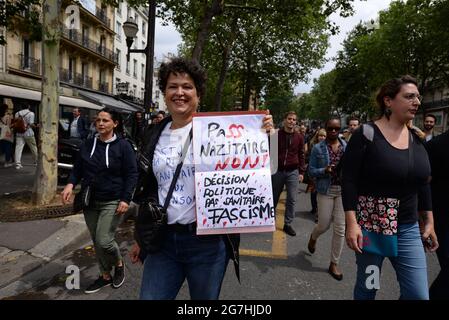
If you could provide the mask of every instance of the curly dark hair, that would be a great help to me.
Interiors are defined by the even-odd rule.
[[[159,88],[164,94],[168,79],[171,73],[176,74],[187,74],[193,79],[197,93],[197,97],[202,98],[205,92],[205,87],[207,78],[206,73],[197,61],[179,57],[172,59],[168,62],[161,64],[159,72]]]
[[[413,84],[418,87],[417,79],[409,75],[405,75],[398,78],[390,79],[381,86],[376,97],[377,104],[380,109],[381,116],[384,115],[389,119],[389,115],[387,111],[387,108],[384,101],[384,97],[389,97],[392,99],[394,99],[401,89],[403,85],[408,84]]]

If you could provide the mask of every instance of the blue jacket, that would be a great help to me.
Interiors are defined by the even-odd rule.
[[[130,203],[136,186],[138,177],[137,164],[135,153],[130,143],[117,135],[116,139],[107,143],[103,142],[96,137],[84,141],[80,148],[78,156],[68,182],[74,185],[82,181],[82,186],[91,185],[92,189],[92,196],[94,200],[105,201],[118,200]]]
[[[321,194],[328,194],[328,191],[331,184],[331,178],[329,174],[325,173],[325,168],[330,164],[330,160],[326,140],[324,140],[313,147],[309,162],[308,170],[311,177],[315,179],[315,184],[317,192]],[[346,147],[346,142],[338,137],[339,142],[342,146],[344,151]]]

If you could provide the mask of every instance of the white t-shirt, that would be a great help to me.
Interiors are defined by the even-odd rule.
[[[191,123],[182,128],[174,130],[170,129],[172,122],[166,125],[162,132],[156,147],[153,160],[153,171],[156,177],[158,184],[158,194],[160,205],[163,206],[177,166],[180,160],[183,147],[192,127]],[[167,210],[168,216],[168,224],[180,223],[181,224],[188,224],[196,221],[195,210],[194,165],[192,143],[190,143],[188,150],[171,199],[170,204]]]
[[[70,126],[70,137],[79,138],[80,136],[78,132],[77,123],[79,119],[79,116],[73,120]]]

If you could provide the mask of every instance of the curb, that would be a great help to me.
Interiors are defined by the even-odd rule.
[[[78,248],[90,240],[90,236],[82,213],[59,219],[66,222],[64,227],[63,227],[47,238],[39,243],[27,252],[21,252],[24,254],[17,259],[25,259],[23,270],[28,270],[21,274],[16,276],[6,283],[0,289],[0,299],[13,296],[16,296],[25,291],[38,286],[46,282],[61,272],[60,266],[55,264],[51,268],[47,267],[44,276],[40,272],[43,266],[53,265],[52,261]],[[9,254],[13,254],[15,251],[5,252],[1,255],[5,257]]]

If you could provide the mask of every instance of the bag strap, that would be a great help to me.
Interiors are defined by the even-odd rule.
[[[409,138],[408,157],[408,171],[406,181],[408,183],[410,183],[412,179],[411,180],[411,176],[414,171],[414,138],[412,133],[410,129],[409,130]]]
[[[189,133],[189,137],[187,138],[185,143],[183,147],[182,153],[180,161],[177,166],[168,192],[165,201],[163,208],[166,211],[168,207],[178,178],[184,161],[186,155],[191,141],[192,139],[193,132],[193,128],[192,128]]]

